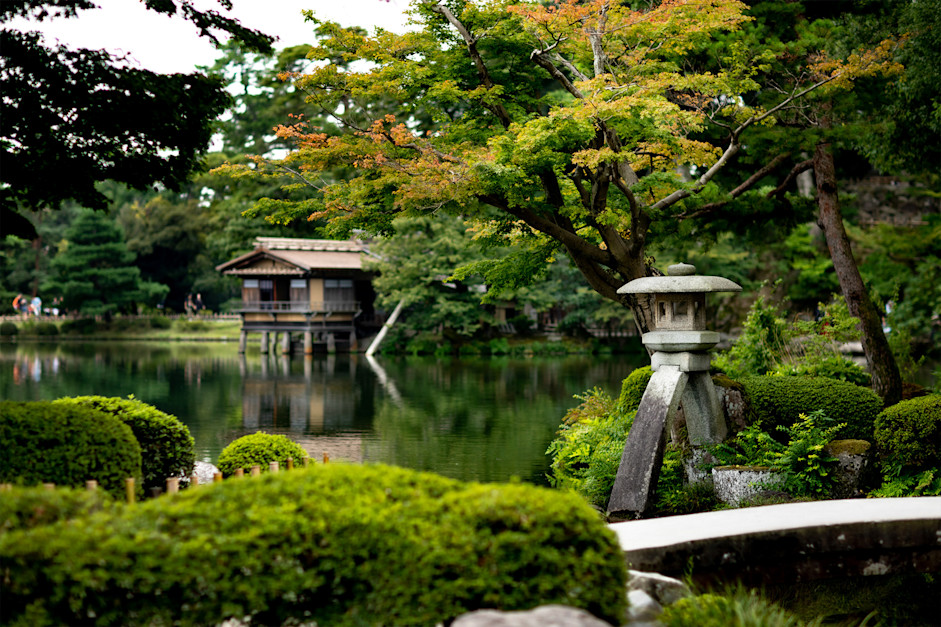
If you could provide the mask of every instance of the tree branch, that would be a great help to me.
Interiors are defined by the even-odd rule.
[[[469,54],[474,63],[482,83],[489,90],[495,86],[490,76],[486,66],[477,48],[477,40],[446,6],[440,3],[431,7],[433,11],[443,16],[458,32],[465,41]],[[508,128],[511,121],[510,115],[502,104],[498,103],[493,105],[483,105],[497,116],[504,128]]]

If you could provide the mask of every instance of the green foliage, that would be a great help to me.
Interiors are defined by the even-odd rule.
[[[786,434],[786,443],[781,443],[756,423],[741,431],[732,439],[712,447],[710,451],[720,465],[766,466],[783,474],[785,491],[796,496],[825,497],[835,486],[836,477],[833,472],[838,460],[825,452],[825,448],[845,425],[836,423],[819,410],[806,414],[800,414],[797,421],[788,426],[778,426],[777,430]]]
[[[709,593],[683,598],[665,608],[657,621],[668,627],[801,627],[820,624],[819,620],[808,623],[801,620],[794,614],[782,608],[759,595],[755,590],[738,587],[720,594]]]
[[[166,330],[172,328],[172,320],[165,316],[153,316],[149,318],[148,323],[151,328],[154,329]]]
[[[653,374],[651,366],[643,366],[632,371],[623,381],[620,395],[618,401],[617,407],[619,411],[623,413],[631,411],[636,411],[639,406],[648,383]]]
[[[885,409],[878,415],[875,425],[875,440],[879,454],[886,464],[895,464],[913,470],[938,469],[941,465],[941,395],[935,394],[903,401]]]
[[[869,497],[888,498],[926,496],[941,496],[941,472],[938,468],[920,471],[903,470],[900,465],[887,467],[883,472],[882,484],[877,488],[869,492]]]
[[[873,441],[876,417],[882,409],[882,401],[871,389],[860,387],[847,382],[819,377],[768,375],[770,376],[744,377],[739,381],[744,388],[748,402],[757,419],[765,429],[772,433],[779,427],[788,427],[795,422],[800,414],[820,410],[835,422],[847,424],[839,431],[838,439],[859,439]]]
[[[789,427],[780,429],[788,434],[788,443],[774,463],[773,468],[782,471],[785,476],[785,488],[789,493],[799,496],[825,497],[835,486],[836,477],[833,472],[839,460],[825,452],[825,447],[836,438],[836,435],[846,424],[836,424],[820,410],[806,414],[801,414],[798,421]]]
[[[92,334],[97,330],[98,324],[95,318],[87,317],[81,317],[64,321],[61,326],[60,333],[69,335],[76,334]]]
[[[270,434],[262,432],[252,434],[240,437],[232,442],[222,450],[216,464],[224,476],[231,476],[238,469],[250,470],[253,465],[260,465],[263,473],[268,471],[270,462],[279,462],[280,468],[287,468],[287,458],[292,458],[297,463],[303,463],[303,459],[309,456],[307,451],[302,447],[284,435]]]
[[[14,322],[10,321],[3,321],[0,325],[0,336],[12,336],[16,335],[19,331],[18,327]]]
[[[551,458],[549,481],[553,487],[574,490],[598,507],[606,506],[628,434],[637,410],[624,413],[615,411],[613,400],[599,388],[595,388],[582,395],[575,396],[581,403],[566,414],[557,436],[550,444],[546,452]]]
[[[130,427],[141,448],[144,489],[164,486],[168,477],[189,477],[192,473],[195,460],[194,440],[186,426],[176,417],[165,413],[150,405],[135,399],[132,394],[127,399],[96,396],[89,396],[59,399],[56,403],[89,407],[114,416]]]
[[[618,541],[600,518],[576,496],[527,485],[471,484],[394,467],[332,464],[257,478],[230,481],[62,523],[0,535],[0,557],[4,565],[4,617],[11,625],[84,623],[93,615],[97,625],[216,624],[227,619],[248,617],[252,624],[277,625],[298,622],[335,626],[384,625],[436,625],[478,608],[526,609],[551,602],[579,607],[615,624],[624,621],[626,569]]]
[[[742,334],[728,351],[717,356],[714,365],[734,379],[742,377],[775,373],[784,375],[826,377],[867,386],[871,378],[863,368],[844,357],[838,350],[838,343],[860,340],[859,319],[850,316],[845,300],[838,296],[829,304],[818,304],[823,314],[817,321],[795,320],[789,323],[782,315],[779,306],[766,303],[763,296],[759,296],[751,307],[745,322]]]
[[[154,305],[167,294],[168,288],[141,280],[140,271],[134,264],[135,255],[128,251],[122,231],[106,216],[98,212],[83,211],[66,231],[62,249],[52,260],[52,275],[43,285],[43,291],[62,297],[62,307],[90,316],[111,315],[120,312],[135,312],[137,304]]]
[[[130,428],[117,418],[88,407],[70,406],[47,401],[27,402],[1,401],[0,406],[0,481],[28,485],[48,482],[63,486],[84,486],[87,480],[97,480],[100,487],[118,498],[125,496],[125,478],[134,477],[139,485],[141,480],[141,449]]]
[[[51,490],[41,487],[26,487],[14,486],[11,490],[4,492],[0,498],[0,535],[16,530],[29,529],[62,521],[83,517],[107,508],[114,502],[108,493],[102,490],[77,489],[61,487]]]

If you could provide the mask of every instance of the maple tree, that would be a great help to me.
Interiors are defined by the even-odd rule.
[[[477,238],[490,244],[514,243],[514,253],[491,264],[474,264],[490,285],[527,278],[511,271],[565,252],[595,292],[630,307],[641,332],[653,328],[649,302],[616,292],[625,282],[655,272],[647,251],[652,240],[686,222],[714,220],[718,210],[730,221],[748,210],[749,201],[788,205],[786,194],[799,168],[790,168],[771,189],[758,186],[788,163],[787,156],[769,155],[732,184],[718,176],[745,151],[747,139],[772,126],[804,98],[826,87],[847,89],[853,77],[887,69],[888,45],[842,59],[819,53],[811,59],[800,79],[786,89],[766,90],[761,84],[775,61],[775,51],[750,48],[741,41],[747,6],[736,0],[668,0],[638,9],[608,0],[568,0],[549,4],[451,1],[413,3],[412,13],[421,30],[400,34],[378,31],[372,36],[331,23],[317,23],[320,40],[309,56],[322,64],[309,74],[284,74],[346,132],[331,134],[299,120],[276,131],[296,148],[281,161],[255,156],[252,165],[230,165],[223,169],[234,176],[289,176],[290,184],[318,189],[322,194],[302,202],[260,203],[277,220],[300,216],[328,220],[328,231],[339,236],[356,229],[387,235],[398,215],[432,215],[441,210],[477,221]],[[319,174],[352,167],[341,180]],[[702,62],[715,49],[720,55]]]

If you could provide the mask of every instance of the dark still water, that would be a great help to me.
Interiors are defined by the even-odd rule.
[[[567,409],[579,403],[572,397],[596,385],[616,397],[622,380],[633,369],[648,362],[645,355],[454,359],[382,357],[371,362],[361,355],[262,357],[256,349],[241,357],[234,343],[22,343],[0,345],[0,398],[12,400],[47,400],[77,395],[133,396],[179,418],[188,426],[196,442],[198,460],[214,462],[222,448],[237,437],[260,430],[287,435],[304,446],[313,457],[385,463],[434,472],[464,480],[501,481],[516,477],[532,483],[544,483],[547,469],[545,450]]]

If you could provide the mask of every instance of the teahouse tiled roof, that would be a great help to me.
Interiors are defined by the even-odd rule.
[[[357,240],[349,240],[343,241],[288,238],[260,237],[255,240],[255,250],[216,267],[222,274],[241,276],[276,275],[302,276],[314,270],[362,270],[362,256],[367,250],[367,244]],[[258,268],[258,263],[267,259],[273,262]]]

